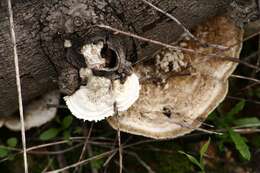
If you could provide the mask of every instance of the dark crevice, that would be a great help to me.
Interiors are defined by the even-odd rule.
[[[108,68],[112,68],[116,67],[118,63],[118,59],[117,55],[115,51],[107,47],[109,46],[106,45],[102,48],[101,53],[102,59],[103,57],[106,61],[106,67]]]

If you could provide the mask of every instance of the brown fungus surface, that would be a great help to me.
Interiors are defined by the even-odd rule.
[[[208,57],[204,55],[197,55],[189,53],[183,53],[184,57],[179,60],[175,58],[178,64],[183,66],[176,71],[171,67],[172,71],[166,70],[162,70],[163,65],[158,65],[158,61],[144,64],[138,64],[135,68],[135,72],[140,76],[142,84],[139,99],[127,112],[122,113],[118,116],[114,116],[107,119],[110,125],[115,129],[134,134],[158,139],[173,138],[184,135],[198,128],[212,111],[223,101],[228,91],[228,78],[237,66],[237,63],[221,60],[216,57]],[[209,43],[230,47],[232,45],[237,44],[227,50],[223,51],[210,47],[205,48],[189,39],[185,39],[180,42],[180,46],[191,49],[204,54],[209,54],[216,53],[230,57],[239,57],[242,44],[243,31],[235,26],[230,20],[224,17],[216,17],[201,25],[194,29],[194,35],[202,41]],[[176,51],[168,49],[163,49],[159,54],[166,52],[176,57]],[[182,72],[189,75],[178,75]],[[164,59],[163,61],[167,66],[172,63],[167,64]],[[182,52],[177,52],[178,55]],[[157,82],[154,82],[156,78]]]

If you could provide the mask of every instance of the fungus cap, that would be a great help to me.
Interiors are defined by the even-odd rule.
[[[181,61],[185,61],[188,63],[177,63],[180,64],[189,64],[192,70],[190,70],[191,74],[182,76],[174,75],[169,76],[169,72],[158,70],[161,66],[156,63],[139,64],[134,68],[139,77],[148,79],[141,83],[142,87],[138,101],[126,112],[122,113],[117,117],[112,117],[108,118],[109,124],[115,129],[134,134],[158,139],[173,138],[189,133],[200,126],[210,113],[222,102],[226,95],[228,90],[228,78],[237,66],[234,62],[220,60],[217,58],[207,57],[202,55],[187,53],[183,53],[184,57]],[[199,39],[204,42],[225,46],[230,48],[224,51],[219,52],[216,48],[209,47],[205,48],[194,42],[189,39],[180,42],[180,45],[204,54],[217,53],[230,57],[239,57],[242,44],[243,31],[235,26],[230,20],[224,17],[216,17],[203,24],[202,24],[195,29],[194,34]],[[163,49],[162,52],[167,52],[167,57],[169,60],[169,54],[175,57],[171,58],[176,60],[176,55],[176,51],[169,49]],[[161,77],[165,83],[155,84],[152,79]]]
[[[50,121],[55,117],[57,110],[57,106],[59,103],[60,96],[59,91],[52,91],[37,99],[32,101],[29,105],[25,106],[24,113],[24,119],[25,129],[27,130],[36,127],[38,127]],[[21,129],[21,125],[20,121],[19,116],[15,116],[7,119],[3,119],[1,120],[5,126],[11,130],[16,131],[22,130]],[[53,104],[53,107],[49,106]]]
[[[105,119],[107,117],[114,115],[115,113],[114,103],[116,102],[117,104],[118,111],[122,111],[126,110],[138,99],[140,87],[138,77],[134,73],[126,78],[126,80],[123,84],[118,80],[112,81],[104,77],[94,76],[90,69],[80,69],[80,77],[87,77],[87,85],[80,87],[73,95],[69,96],[65,96],[64,99],[68,107],[74,116],[80,119],[91,121],[97,121]]]

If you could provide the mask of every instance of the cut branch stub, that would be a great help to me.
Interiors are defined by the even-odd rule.
[[[138,77],[133,73],[129,67],[128,63],[125,59],[124,53],[120,45],[118,45],[113,41],[96,40],[95,42],[82,45],[81,49],[81,53],[84,57],[86,66],[80,69],[80,76],[82,83],[79,89],[78,89],[71,95],[63,97],[68,107],[74,116],[81,119],[91,121],[98,121],[115,114],[115,109],[114,104],[118,105],[118,111],[125,111],[136,101],[139,95],[139,90],[140,90]]]
[[[158,139],[173,138],[189,133],[198,128],[211,112],[222,102],[226,95],[228,90],[228,78],[237,66],[234,62],[225,61],[200,55],[177,52],[169,49],[163,49],[155,58],[161,61],[151,60],[150,63],[138,64],[134,69],[141,79],[143,78],[142,87],[138,101],[126,112],[122,113],[119,117],[111,117],[107,120],[113,128],[130,133]],[[197,27],[193,33],[196,37],[205,42],[225,46],[230,48],[224,52],[210,47],[204,48],[187,38],[179,43],[183,47],[194,49],[196,51],[206,53],[217,53],[231,57],[239,57],[242,44],[243,31],[235,26],[231,21],[223,17],[216,17]],[[230,46],[237,44],[236,46],[230,47]],[[185,75],[177,75],[179,74],[187,74]]]

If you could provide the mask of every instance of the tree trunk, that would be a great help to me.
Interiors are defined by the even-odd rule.
[[[161,41],[165,43],[171,43],[177,40],[183,33],[182,29],[174,22],[162,14],[156,11],[141,1],[137,0],[51,0],[45,1],[37,0],[14,0],[13,5],[15,27],[22,85],[22,90],[24,105],[47,91],[59,87],[67,93],[74,90],[78,85],[78,71],[80,64],[73,55],[70,56],[64,46],[64,39],[70,39],[76,46],[93,39],[99,36],[104,38],[111,37],[117,37],[124,49],[127,59],[131,61],[151,56],[160,48],[160,46],[144,42],[124,36],[113,36],[113,34],[95,26],[98,24],[105,24],[122,30],[131,32],[152,39]],[[18,107],[12,46],[9,31],[9,22],[6,1],[0,1],[0,59],[0,116],[8,116],[14,113]],[[230,10],[232,0],[198,0],[194,1],[186,0],[151,0],[152,3],[176,17],[180,21],[189,29],[215,15],[222,15]]]

